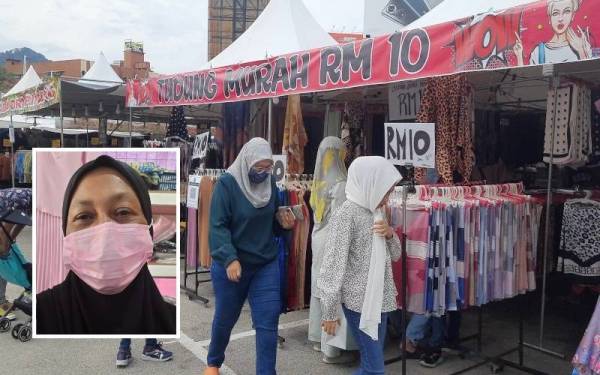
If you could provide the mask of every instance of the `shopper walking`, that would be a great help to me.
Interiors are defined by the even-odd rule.
[[[282,230],[291,229],[294,224],[294,216],[289,209],[280,209],[277,189],[272,177],[273,163],[271,148],[266,139],[254,138],[245,145],[233,164],[216,184],[213,193],[210,212],[209,243],[212,259],[211,274],[215,297],[215,312],[205,374],[217,375],[225,359],[225,353],[232,330],[238,319],[245,300],[248,299],[251,308],[253,324],[256,331],[256,375],[276,375],[277,332],[281,305],[280,288],[280,273],[277,260],[278,250],[273,237]]]
[[[387,314],[397,309],[396,297],[397,293],[392,274],[391,261],[400,259],[401,252],[399,239],[388,223],[386,211],[387,200],[401,176],[393,165],[382,157],[362,157],[356,159],[349,168],[346,190],[347,200],[332,217],[329,231],[329,235],[317,286],[323,309],[323,330],[330,335],[335,335],[340,322],[339,307],[340,302],[352,333],[360,349],[361,362],[360,369],[354,374],[384,374],[384,359],[383,354],[387,322]]]
[[[338,137],[327,137],[321,143],[318,150],[310,201],[314,217],[314,226],[312,234],[312,254],[310,314],[308,339],[314,343],[314,350],[323,352],[323,362],[330,364],[336,364],[350,362],[354,360],[353,354],[341,350],[356,350],[357,346],[349,332],[338,332],[338,336],[347,338],[334,346],[327,343],[327,336],[322,334],[321,320],[322,314],[321,301],[317,296],[317,280],[321,267],[326,244],[331,226],[330,222],[332,215],[346,200],[345,190],[347,177],[347,170],[345,164],[346,149],[344,143]],[[339,318],[345,320],[344,315]],[[346,323],[342,325],[343,327],[347,327]]]

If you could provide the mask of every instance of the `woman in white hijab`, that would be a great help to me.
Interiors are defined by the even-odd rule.
[[[277,329],[281,308],[280,285],[280,275],[277,257],[278,253],[274,237],[279,231],[293,228],[294,218],[291,212],[279,209],[278,192],[272,177],[273,163],[270,145],[264,139],[254,138],[244,146],[234,163],[215,185],[210,208],[209,243],[212,258],[211,275],[215,297],[215,312],[207,361],[208,367],[204,375],[217,375],[225,359],[225,353],[232,331],[247,298],[252,312],[253,325],[256,331],[256,374],[276,375]]]
[[[311,295],[308,339],[314,343],[314,349],[323,352],[323,362],[330,364],[336,364],[354,361],[354,356],[349,353],[342,354],[342,350],[357,350],[356,344],[347,330],[347,325],[343,324],[340,329],[343,332],[338,332],[338,340],[329,340],[323,333],[321,326],[321,304],[316,286],[329,233],[331,216],[346,200],[345,190],[347,177],[347,170],[344,162],[346,154],[345,144],[338,137],[327,137],[321,143],[318,150],[310,203],[313,210],[314,220],[314,226],[312,234],[312,254],[311,285],[312,295]]]
[[[322,328],[329,335],[335,335],[341,322],[339,308],[340,304],[354,338],[358,344],[361,356],[361,368],[354,374],[384,374],[383,346],[385,341],[387,313],[397,310],[396,298],[397,294],[392,274],[391,261],[399,260],[401,253],[400,240],[388,223],[386,212],[387,201],[396,184],[401,180],[401,176],[393,165],[382,157],[362,157],[356,159],[349,168],[346,190],[347,201],[334,213],[330,224],[329,235],[317,286],[322,305]]]

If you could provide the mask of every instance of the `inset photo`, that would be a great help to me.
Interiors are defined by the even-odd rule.
[[[179,330],[179,249],[178,245],[179,231],[179,149],[150,150],[128,149],[35,149],[33,159],[33,215],[34,247],[33,292],[33,337],[52,337],[177,338]]]

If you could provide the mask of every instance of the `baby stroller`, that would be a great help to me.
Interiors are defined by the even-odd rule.
[[[31,263],[26,260],[21,251],[4,224],[8,224],[12,227],[16,226],[21,228],[26,225],[31,227],[31,218],[23,211],[12,209],[8,209],[0,214],[0,228],[9,239],[11,244],[7,252],[2,253],[4,249],[0,249],[0,276],[12,284],[19,285],[25,289],[23,293],[17,299],[13,301],[12,307],[6,311],[4,315],[0,318],[0,332],[4,333],[9,331],[11,327],[11,322],[7,316],[17,308],[30,317],[25,323],[16,324],[12,330],[12,337],[24,343],[32,339],[32,325],[31,321],[32,307],[31,289],[32,277],[32,270]],[[16,233],[13,229],[12,233]]]

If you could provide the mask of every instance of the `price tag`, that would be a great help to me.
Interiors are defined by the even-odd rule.
[[[201,179],[201,176],[193,175],[189,175],[187,195],[187,207],[191,208],[198,209],[199,205],[199,187]]]
[[[273,169],[273,175],[275,178],[276,183],[280,183],[284,182],[286,173],[287,171],[287,155],[273,155],[274,166]]]
[[[193,150],[193,154],[192,159],[203,159],[206,157],[208,150],[208,146],[210,135],[209,131],[199,135],[195,139]]]
[[[93,146],[97,146],[100,145],[100,141],[98,137],[92,137],[91,139],[91,143]]]
[[[414,167],[435,168],[435,124],[431,123],[385,123],[385,152],[386,158],[396,165],[409,165]]]
[[[60,148],[60,140],[58,139],[56,139],[51,141],[51,147],[54,148]]]

